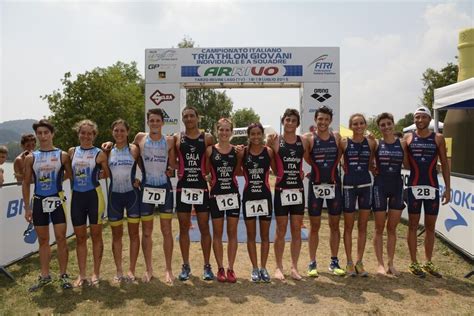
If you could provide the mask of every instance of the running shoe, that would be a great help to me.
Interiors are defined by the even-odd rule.
[[[357,274],[355,270],[354,265],[352,262],[348,262],[346,266],[346,273],[348,276],[355,277]]]
[[[227,280],[225,272],[225,269],[223,268],[219,268],[218,271],[217,276],[217,280],[220,282],[226,282]]]
[[[438,278],[442,278],[442,276],[439,271],[439,268],[435,266],[432,262],[433,261],[429,261],[424,265],[423,265],[422,269],[426,272]]]
[[[189,280],[191,273],[191,269],[189,264],[184,264],[186,263],[182,264],[182,270],[178,277],[180,281],[184,281]]]
[[[251,281],[253,282],[257,282],[261,281],[261,279],[260,272],[258,268],[254,268],[251,273]]]
[[[414,262],[409,265],[409,271],[416,276],[420,277],[421,278],[425,278],[426,274],[423,270],[421,266],[418,262]]]
[[[230,269],[227,269],[227,282],[232,283],[236,283],[237,281],[236,276],[234,271]]]
[[[204,265],[203,277],[202,278],[207,281],[214,280],[214,276],[215,277],[210,264],[205,264],[207,265]]]
[[[28,291],[30,292],[34,292],[48,284],[52,282],[52,278],[49,275],[45,277],[39,276],[37,283],[36,283],[30,287]]]
[[[261,268],[260,271],[260,277],[261,281],[265,282],[267,283],[271,281],[270,276],[268,272],[265,268]]]
[[[62,289],[71,289],[73,287],[70,281],[68,274],[65,273],[61,275],[59,280]]]
[[[355,266],[356,273],[363,277],[368,277],[368,273],[364,268],[362,261],[358,261]]]
[[[317,265],[316,261],[311,261],[308,266],[307,276],[312,277],[318,277]]]
[[[337,259],[332,259],[329,266],[329,271],[333,273],[334,275],[343,276],[347,273],[339,266],[339,260]]]

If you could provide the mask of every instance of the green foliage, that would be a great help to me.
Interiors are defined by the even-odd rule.
[[[186,104],[196,107],[201,117],[200,128],[205,130],[207,132],[213,132],[215,123],[222,117],[230,117],[233,106],[232,100],[227,96],[225,92],[221,92],[211,89],[189,89],[187,92]],[[189,36],[185,36],[178,45],[179,48],[194,48],[195,43]]]
[[[231,118],[235,127],[246,127],[250,124],[260,122],[260,117],[253,109],[249,108],[244,108],[235,111],[232,115]],[[231,139],[231,143],[235,145],[241,144],[246,145],[248,142],[248,137],[235,137]]]
[[[55,126],[57,131],[55,135],[55,145],[65,150],[70,147],[78,144],[77,133],[72,129],[76,123],[83,119],[91,119],[97,123],[100,132],[94,144],[98,145],[112,139],[110,128],[111,123],[118,118],[124,118],[130,125],[130,138],[138,132],[144,130],[144,81],[139,72],[135,62],[129,64],[119,62],[106,68],[96,68],[83,74],[78,74],[76,79],[73,79],[71,73],[66,73],[61,81],[63,90],[56,90],[41,97],[48,102],[52,115],[50,119]]]
[[[382,138],[382,134],[379,129],[377,125],[376,120],[377,116],[372,116],[368,118],[367,123],[367,130],[372,134],[378,139]]]
[[[422,76],[423,88],[423,95],[421,98],[421,104],[426,106],[431,110],[433,105],[434,99],[434,90],[438,88],[446,86],[457,82],[458,70],[458,66],[452,63],[448,63],[446,66],[439,71],[429,68],[424,72]],[[445,116],[448,111],[440,111],[440,121],[444,121]]]
[[[413,124],[414,122],[414,117],[413,113],[409,113],[405,115],[405,117],[397,121],[395,128],[396,131],[403,132],[403,128],[404,128]]]

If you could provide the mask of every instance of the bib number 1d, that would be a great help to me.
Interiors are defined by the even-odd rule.
[[[287,190],[282,190],[281,195],[281,202],[282,206],[297,205],[301,204],[303,203],[302,192],[298,189],[291,189]]]

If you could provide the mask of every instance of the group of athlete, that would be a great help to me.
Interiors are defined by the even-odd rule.
[[[234,146],[230,142],[234,126],[230,119],[222,118],[216,124],[216,144],[211,134],[202,132],[198,129],[199,114],[195,107],[186,106],[181,113],[185,131],[171,136],[163,135],[164,113],[158,107],[147,112],[148,133],[139,132],[131,145],[128,140],[129,127],[126,121],[119,119],[112,124],[113,141],[102,144],[101,149],[93,146],[98,132],[96,123],[85,119],[76,125],[80,145],[63,152],[53,146],[54,127],[44,119],[32,125],[39,143],[39,149],[26,156],[23,183],[26,221],[33,223],[38,235],[41,270],[40,280],[29,289],[33,292],[52,281],[49,271],[50,250],[49,241],[49,221],[53,223],[58,250],[61,287],[67,288],[100,283],[100,269],[103,250],[102,227],[105,202],[98,179],[110,177],[107,215],[112,231],[112,248],[116,269],[115,282],[134,281],[140,245],[140,222],[141,226],[141,244],[146,266],[142,282],[149,282],[153,277],[152,240],[154,213],[159,212],[165,262],[165,281],[171,284],[174,280],[171,263],[173,250],[172,219],[174,215],[174,193],[179,224],[179,243],[183,262],[179,280],[189,280],[191,273],[189,253],[190,245],[191,210],[195,211],[201,238],[201,246],[204,258],[203,279],[234,283],[238,280],[234,271],[237,248],[237,228],[241,210],[247,230],[247,248],[252,266],[251,281],[271,282],[266,268],[270,245],[270,225],[273,215],[276,220],[274,247],[276,262],[275,279],[284,280],[283,257],[287,227],[290,220],[291,279],[303,279],[298,269],[305,204],[304,177],[309,176],[307,208],[310,221],[308,277],[318,277],[316,256],[323,203],[328,211],[331,255],[329,270],[336,275],[367,276],[363,261],[369,215],[372,209],[375,219],[374,246],[378,264],[377,273],[398,275],[394,262],[396,227],[405,206],[401,174],[402,164],[411,170],[408,185],[407,201],[409,217],[408,243],[411,259],[410,272],[423,278],[426,272],[441,277],[431,260],[434,243],[434,229],[440,201],[437,178],[437,162],[439,158],[446,187],[442,202],[447,203],[450,199],[449,171],[443,135],[428,130],[431,114],[427,108],[421,107],[414,112],[416,131],[399,138],[395,136],[393,115],[381,113],[376,121],[384,138],[377,140],[366,134],[367,122],[362,114],[353,114],[348,122],[354,136],[345,139],[330,129],[333,114],[332,109],[322,106],[315,113],[315,130],[304,135],[296,134],[301,119],[297,110],[287,108],[282,117],[283,135],[266,135],[260,122],[248,126],[248,146]],[[79,268],[78,278],[71,283],[66,272],[68,253],[66,242],[66,210],[62,182],[67,178],[71,179],[72,194],[70,214],[76,237],[76,250]],[[417,231],[422,205],[425,212],[425,248],[426,264],[420,265],[417,260]],[[130,242],[129,267],[125,275],[122,265],[122,239],[125,210]],[[344,243],[347,261],[345,270],[340,267],[338,256],[340,237],[339,222],[342,213],[344,218]],[[87,223],[92,237],[93,273],[89,280],[86,273],[87,247]],[[356,261],[352,256],[352,234],[357,213],[358,229]],[[228,240],[226,271],[223,259],[223,238],[224,222]],[[388,265],[383,260],[383,233],[386,222]],[[210,262],[211,246],[217,263],[217,277],[213,273]],[[241,198],[236,178],[240,174],[246,179]],[[273,198],[269,182],[270,168],[276,176]],[[260,265],[257,254],[257,219],[261,242]],[[174,192],[169,178],[178,170],[178,183]],[[303,159],[311,166],[311,172],[306,176],[303,170]],[[32,178],[35,185],[32,203],[30,205],[30,184]],[[341,181],[338,167],[342,156],[344,174]],[[212,238],[210,234],[209,215],[212,220]],[[137,165],[143,176],[136,177]]]

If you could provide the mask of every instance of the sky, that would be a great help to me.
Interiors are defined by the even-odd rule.
[[[370,117],[384,111],[393,112],[396,121],[419,106],[422,93],[422,73],[428,68],[440,69],[449,62],[456,63],[458,34],[460,30],[473,27],[474,1],[295,1],[103,1],[0,1],[0,121],[29,118],[38,119],[50,114],[48,104],[39,97],[61,88],[60,80],[67,71],[75,75],[99,67],[107,67],[118,61],[129,62],[136,61],[143,75],[146,48],[174,48],[185,36],[192,39],[200,47],[304,47],[335,46],[340,47],[341,124],[345,126],[351,113],[361,112]],[[299,108],[299,89],[229,89],[225,92],[233,100],[234,110],[251,106],[260,115],[262,123],[274,126],[278,130],[280,116],[287,107]]]

